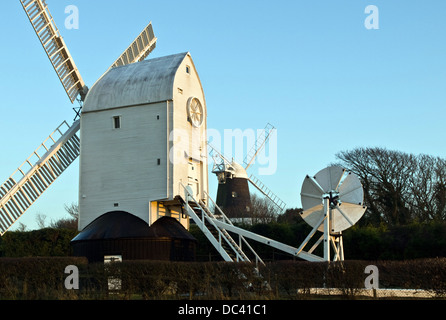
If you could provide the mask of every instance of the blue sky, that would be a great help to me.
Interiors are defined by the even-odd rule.
[[[147,24],[151,20],[158,40],[156,49],[149,58],[190,51],[204,87],[208,111],[208,127],[219,130],[230,129],[261,129],[269,122],[277,128],[278,153],[276,174],[258,177],[291,207],[300,207],[300,188],[306,174],[313,174],[334,161],[336,152],[355,148],[378,146],[410,153],[446,157],[445,141],[446,69],[446,1],[385,0],[303,1],[296,0],[188,1],[47,0],[51,12],[87,85],[92,86]],[[4,46],[0,53],[0,83],[1,101],[0,134],[1,138],[0,183],[4,181],[63,120],[72,121],[75,113],[18,0],[3,3],[0,22]],[[19,221],[33,230],[37,213],[47,214],[47,222],[66,216],[64,205],[77,201],[78,183],[78,160],[54,184],[28,211]],[[379,30],[367,30],[363,22],[369,15],[363,12],[368,5],[375,5],[379,10]],[[79,29],[67,30],[64,25],[67,5],[76,5],[79,10]],[[211,191],[216,189],[216,179],[210,175]],[[249,172],[257,174],[257,166]]]

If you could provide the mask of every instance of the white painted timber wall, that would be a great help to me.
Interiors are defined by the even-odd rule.
[[[193,184],[193,190],[198,190],[197,199],[205,199],[203,191],[208,191],[207,148],[207,138],[206,131],[207,127],[206,110],[206,103],[203,91],[196,69],[190,56],[188,55],[184,59],[177,72],[174,84],[174,95],[172,121],[173,134],[171,136],[174,143],[171,155],[173,165],[173,194],[184,195],[180,182],[184,185]],[[203,107],[204,117],[203,124],[199,127],[194,127],[188,119],[187,108],[187,103],[191,97],[197,98],[201,103]],[[198,186],[194,185],[195,179]],[[186,70],[190,70],[188,74]]]
[[[86,100],[81,118],[81,140],[79,206],[80,211],[79,230],[84,228],[95,219],[105,213],[118,210],[132,213],[152,225],[161,215],[170,215],[176,217],[187,229],[189,225],[188,219],[181,218],[181,207],[171,207],[169,211],[161,204],[178,196],[184,197],[184,191],[181,185],[193,185],[197,198],[205,198],[203,191],[208,191],[206,136],[206,104],[202,86],[189,53],[154,59],[131,65],[112,69],[101,78],[90,91]],[[197,98],[202,104],[205,117],[201,126],[197,128],[192,125],[188,118],[187,103],[191,97]],[[119,129],[114,129],[113,117],[120,117],[121,125]]]
[[[167,129],[167,102],[162,102],[154,104],[128,107],[83,114],[81,135],[80,190],[80,228],[82,229],[89,223],[102,214],[116,210],[129,212],[139,217],[145,221],[149,221],[149,200],[156,199],[166,199],[168,195],[168,144],[166,139],[159,139],[160,133],[165,133]],[[121,120],[121,127],[115,130],[113,126],[113,119],[117,115]]]

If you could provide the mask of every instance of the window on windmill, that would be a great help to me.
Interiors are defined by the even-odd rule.
[[[237,193],[238,192],[233,191],[232,194],[233,199],[234,198],[238,196]]]
[[[190,66],[186,66],[186,73],[189,74],[190,74]]]
[[[120,129],[121,127],[121,117],[119,116],[114,116],[113,119],[113,128],[116,129]]]

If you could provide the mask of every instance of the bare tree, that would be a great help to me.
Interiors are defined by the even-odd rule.
[[[39,213],[38,213],[36,217],[36,221],[39,228],[42,229],[46,227],[46,221],[45,223],[47,216],[45,214]]]
[[[21,232],[25,232],[27,230],[27,226],[23,223],[22,222],[18,222],[18,224],[17,231]]]
[[[63,218],[51,223],[50,226],[51,228],[60,229],[77,229],[78,227],[79,209],[77,204],[73,203],[69,204],[71,205],[66,205],[64,206],[67,213],[69,214],[70,218]]]
[[[374,224],[384,222],[390,225],[406,224],[414,220],[425,221],[436,219],[445,219],[446,195],[446,162],[442,159],[426,155],[415,155],[379,148],[359,148],[349,151],[340,152],[335,156],[341,161],[341,165],[350,170],[359,176],[363,185],[365,193],[365,202],[368,207],[364,220]]]
[[[255,194],[251,194],[251,211],[252,223],[268,223],[277,219],[276,208],[274,204],[268,199],[264,197],[261,197]]]
[[[445,220],[446,216],[446,161],[440,158],[431,157],[422,154],[418,159],[416,171],[411,182],[411,193],[412,197],[411,202],[414,212],[414,216],[418,221],[439,220]]]
[[[78,204],[74,203],[72,203],[69,205],[65,204],[65,209],[70,216],[75,219],[78,219],[79,217],[79,208]]]

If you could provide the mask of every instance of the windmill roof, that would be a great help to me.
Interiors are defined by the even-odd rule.
[[[231,162],[233,163],[231,163],[235,171],[234,174],[235,177],[240,178],[248,179],[248,176],[246,171],[245,168],[238,163],[234,161]]]
[[[138,105],[170,100],[173,100],[173,86],[176,73],[184,59],[189,53],[186,52],[157,58],[110,69],[92,86],[87,95],[82,111],[83,113],[103,110],[126,106]]]
[[[162,217],[150,226],[143,220],[129,213],[121,211],[113,211],[105,214],[97,218],[86,227],[71,241],[75,242],[78,241],[93,240],[133,238],[161,238],[165,237],[169,238],[195,240],[195,239],[176,219],[169,217]]]

